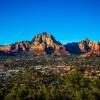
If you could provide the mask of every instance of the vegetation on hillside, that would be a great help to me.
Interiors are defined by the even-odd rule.
[[[75,56],[61,57],[60,56],[58,60],[58,57],[51,56],[47,57],[28,57],[28,55],[25,59],[25,57],[18,57],[14,58],[14,57],[9,58],[7,57],[5,58],[1,57],[0,59],[0,63],[6,67],[6,70],[12,70],[21,68],[23,68],[16,73],[16,74],[12,72],[6,78],[4,73],[2,74],[0,74],[0,100],[99,100],[100,98],[100,78],[99,74],[100,68],[100,58],[90,59],[80,59]],[[67,72],[56,73],[49,68],[46,68],[43,70],[42,68],[37,70],[36,68],[34,67],[38,65],[42,65],[43,68],[46,66],[50,66],[49,67],[53,65],[56,66],[65,66],[66,68],[66,65],[75,67],[74,70],[71,70]],[[89,75],[86,76],[86,71]]]

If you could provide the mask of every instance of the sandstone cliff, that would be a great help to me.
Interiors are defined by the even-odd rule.
[[[43,33],[42,33],[33,38],[32,43],[32,45],[30,49],[31,52],[35,52],[34,51],[38,53],[39,54],[45,54],[43,55],[48,54],[53,54],[57,55],[66,54],[69,52],[65,51],[65,47],[59,42],[50,34],[46,32],[45,32]]]
[[[65,54],[63,55],[67,54],[65,55],[69,54],[65,49],[65,47],[59,42],[50,34],[46,32],[42,32],[44,33],[41,33],[35,37],[34,37],[32,41],[24,41],[16,43],[6,46],[1,46],[0,49],[1,54],[4,53],[13,55],[20,54],[24,54],[28,53],[29,54],[40,55],[53,54],[58,55]]]
[[[96,56],[100,56],[100,43],[98,42],[93,42],[88,39],[87,38],[79,42],[69,43],[63,46],[60,42],[55,39],[52,35],[46,32],[42,32],[44,33],[41,33],[36,36],[31,40],[33,41],[24,41],[20,42],[5,46],[0,46],[0,55],[10,55],[25,54],[41,55],[53,54],[56,55],[63,55],[76,54],[80,55],[78,54],[84,54],[80,56],[83,57],[87,57]]]

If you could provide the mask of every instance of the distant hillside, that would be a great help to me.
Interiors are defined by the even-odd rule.
[[[77,55],[83,54],[82,58],[83,57],[91,57],[91,55],[100,56],[100,44],[98,41],[97,43],[93,42],[88,39],[87,38],[79,42],[75,42],[66,44],[67,45],[63,45],[58,41],[56,40],[54,36],[53,36],[47,32],[42,32],[44,33],[41,33],[36,36],[31,40],[33,41],[24,41],[15,43],[10,45],[4,46],[1,45],[0,48],[0,55],[11,55],[26,54],[41,55],[46,55],[51,54],[58,55],[62,55],[77,54],[75,55],[79,54]]]

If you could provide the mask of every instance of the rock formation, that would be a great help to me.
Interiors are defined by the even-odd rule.
[[[72,54],[83,54],[82,57],[87,57],[100,56],[100,43],[98,42],[93,42],[86,38],[87,39],[81,40],[83,41],[73,43],[69,43],[65,45],[66,50]]]
[[[63,54],[66,55],[64,54],[69,54],[65,49],[65,48],[60,42],[56,41],[56,40],[53,36],[46,32],[44,32],[40,34],[35,37],[34,37],[32,41],[24,41],[16,43],[6,46],[1,46],[0,49],[1,54],[4,53],[12,55],[21,54],[26,54],[26,52],[30,54],[39,55],[52,54],[59,55]]]
[[[1,46],[0,49],[0,54],[4,54],[4,53],[8,55],[15,55],[20,53],[24,53],[29,50],[30,46],[30,42],[26,41],[22,41],[22,42],[15,43],[10,45],[5,46]]]
[[[25,54],[41,55],[53,54],[56,55],[63,55],[76,54],[80,55],[78,54],[82,54],[81,57],[87,57],[96,56],[100,56],[100,44],[98,41],[97,43],[93,42],[88,39],[87,38],[79,42],[69,43],[63,46],[60,42],[55,39],[52,35],[46,32],[44,32],[37,35],[37,36],[32,39],[32,41],[24,41],[20,42],[5,46],[0,46],[0,55],[10,55]]]
[[[32,43],[32,45],[30,49],[30,52],[34,52],[35,51],[39,54],[56,54],[54,55],[66,54],[69,52],[65,51],[65,47],[58,41],[56,41],[56,39],[50,34],[46,32],[45,32],[43,33],[42,33],[33,38]]]

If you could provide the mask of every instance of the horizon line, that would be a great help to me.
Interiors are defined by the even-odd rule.
[[[42,34],[45,33],[52,35],[56,40],[57,41],[58,41],[63,45],[70,43],[73,43],[80,42],[85,39],[87,39],[92,42],[98,43],[99,41],[100,40],[96,40],[92,41],[91,39],[87,38],[88,37],[81,39],[83,40],[79,39],[81,40],[75,40],[71,41],[66,39],[67,40],[57,40],[56,37],[49,32],[41,32],[39,33],[32,38],[36,38],[35,37]],[[0,46],[5,46],[17,43],[25,41],[31,42],[32,40],[33,39],[29,40],[25,39],[26,40],[21,40],[13,42],[8,43],[0,44]]]

